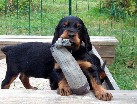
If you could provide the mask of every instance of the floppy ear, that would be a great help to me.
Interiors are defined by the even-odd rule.
[[[90,38],[88,34],[87,29],[83,23],[84,28],[83,26],[82,35],[82,40],[85,44],[85,49],[86,47],[87,51],[91,51],[92,49],[92,45],[90,41]]]
[[[52,39],[52,44],[53,44],[58,40],[59,36],[59,24],[58,24],[55,29],[53,40]]]

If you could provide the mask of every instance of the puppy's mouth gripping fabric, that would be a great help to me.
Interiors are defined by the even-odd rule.
[[[69,39],[65,39],[59,38],[55,44],[51,47],[51,51],[53,56],[56,61],[60,66],[60,69],[61,67],[63,74],[64,72],[65,78],[66,78],[69,85],[73,93],[73,94],[82,95],[88,93],[90,89],[88,82],[86,77],[80,68],[77,62],[72,55],[64,46],[71,46],[71,41],[70,43]]]
[[[58,39],[54,45],[53,46],[57,48],[61,47],[60,48],[63,46],[71,46],[72,45],[69,39],[58,38]]]

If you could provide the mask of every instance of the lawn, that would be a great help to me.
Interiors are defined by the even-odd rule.
[[[111,65],[108,66],[111,73],[121,89],[137,89],[137,19],[134,15],[134,17],[130,16],[126,16],[126,18],[122,19],[118,19],[116,20],[110,16],[110,14],[107,10],[103,9],[100,9],[101,3],[100,1],[92,0],[72,0],[72,15],[74,15],[80,17],[84,22],[88,30],[89,34],[89,35],[96,36],[114,36],[119,40],[119,44],[116,49],[116,55],[115,62]],[[68,15],[68,1],[66,0],[48,0],[41,2],[41,0],[33,0],[35,1],[31,4],[31,8],[28,7],[28,1],[25,5],[21,5],[22,9],[20,8],[12,12],[8,10],[6,14],[3,10],[1,10],[0,15],[0,34],[3,35],[53,35],[56,25],[61,18]],[[4,0],[0,1],[0,8],[1,8],[4,1],[2,1]]]

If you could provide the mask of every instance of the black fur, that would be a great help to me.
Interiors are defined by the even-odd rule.
[[[50,82],[51,89],[57,89],[58,77],[56,73],[53,69],[54,69],[54,59],[51,54],[50,48],[51,46],[52,45],[48,43],[34,42],[28,42],[30,43],[17,44],[19,45],[11,46],[7,46],[1,49],[4,53],[6,56],[7,70],[5,78],[2,82],[1,88],[5,88],[3,87],[8,84],[12,77],[13,77],[19,74],[19,73],[23,73],[27,76],[29,77],[44,78],[49,78],[51,83]]]
[[[6,57],[7,66],[7,70],[5,78],[2,82],[1,88],[9,88],[9,86],[19,73],[21,73],[21,74],[20,78],[23,84],[26,88],[35,88],[27,83],[26,85],[26,80],[31,76],[38,78],[48,78],[50,79],[50,83],[51,89],[57,89],[58,87],[58,92],[60,95],[67,96],[71,94],[72,93],[70,88],[62,72],[57,64],[58,63],[54,63],[54,58],[53,58],[50,50],[51,44],[47,43],[33,42],[29,43],[25,43],[13,46],[8,46],[1,49],[5,53]],[[57,26],[56,25],[53,41],[52,39],[52,44],[56,44],[55,43],[60,37],[64,38],[69,39],[72,44],[71,46],[65,47],[72,53],[73,57],[79,62],[80,60],[84,66],[81,66],[82,71],[83,71],[87,78],[91,88],[92,90],[92,87],[96,97],[101,100],[111,100],[113,95],[109,93],[101,86],[100,73],[105,73],[103,69],[104,68],[105,64],[101,67],[99,58],[93,54],[92,54],[88,52],[92,50],[92,45],[90,41],[90,37],[89,36],[86,28],[83,22],[80,18],[73,16],[68,16],[63,18],[62,18]],[[53,70],[54,67],[57,70]],[[26,79],[25,81],[24,77],[24,74]]]
[[[101,67],[99,58],[95,55],[88,52],[92,50],[92,45],[90,41],[90,37],[89,36],[86,28],[83,22],[80,18],[72,16],[67,16],[60,20],[60,21],[55,30],[54,37],[52,43],[52,44],[56,44],[55,43],[58,39],[59,38],[69,39],[72,44],[71,45],[66,47],[72,54],[72,55],[76,60],[79,64],[82,70],[86,76],[91,89],[93,89],[93,93],[94,92],[96,97],[101,100],[111,100],[113,96],[112,95],[111,93],[108,93],[106,89],[105,90],[101,84],[104,79],[106,76],[106,75],[103,69],[106,63],[104,63],[103,67]],[[68,88],[68,86],[65,82],[58,87],[66,86],[66,88],[60,89],[59,88],[59,92],[61,93],[61,95],[70,95],[71,93],[69,89],[65,90],[64,89]],[[57,69],[59,74],[62,78],[62,81],[60,82],[64,82],[65,76],[63,79],[63,73],[60,71],[58,70],[62,70],[58,67],[54,68]],[[63,94],[62,93],[63,91]]]
[[[1,88],[8,88],[7,85],[11,84],[12,78],[13,78],[19,74],[23,74],[29,78],[30,77],[43,78],[48,78],[50,81],[50,85],[51,89],[56,89],[58,88],[61,95],[63,95],[67,96],[71,94],[71,92],[68,86],[66,85],[67,83],[60,84],[60,80],[61,82],[63,78],[64,80],[64,76],[61,70],[53,70],[55,65],[55,62],[50,50],[51,44],[47,43],[35,42],[28,42],[30,43],[17,44],[19,45],[11,46],[7,46],[1,49],[4,53],[6,55],[7,69],[6,75],[4,80],[2,82]],[[96,81],[100,86],[102,81],[100,79],[100,74],[103,70],[104,71],[101,67],[100,61],[98,57],[95,55],[88,52],[92,50],[92,45],[90,41],[90,37],[89,36],[86,28],[83,22],[80,18],[73,16],[69,16],[62,18],[57,26],[56,26],[52,43],[53,45],[64,32],[65,31],[67,31],[68,38],[72,43],[72,45],[66,48],[71,52],[73,56],[77,61],[82,60],[82,61],[91,63],[92,65],[88,70],[82,69],[87,78],[91,88],[92,90],[92,86],[90,80],[90,76],[94,77]],[[76,43],[77,40],[81,40],[77,42]],[[34,87],[30,87],[28,88],[32,88]]]
[[[88,34],[87,29],[83,22],[80,18],[73,16],[69,16],[62,18],[57,26],[56,26],[54,34],[54,37],[52,41],[52,44],[54,44],[62,34],[64,31],[65,30],[76,32],[78,32],[79,36],[79,38],[81,39],[81,43],[82,45],[82,40],[85,44],[85,49],[86,47],[87,51],[91,51],[92,49],[92,45],[90,41],[89,35]],[[65,22],[69,22],[70,26],[69,26],[65,28],[63,26],[64,21]],[[81,24],[80,27],[75,27],[75,23],[77,23]]]
[[[100,61],[98,57],[96,55],[92,54],[91,54],[88,52],[92,50],[92,45],[90,41],[90,38],[88,34],[87,29],[83,22],[80,18],[73,16],[69,16],[62,18],[57,26],[56,25],[54,36],[52,43],[52,44],[56,44],[55,43],[58,39],[62,35],[64,31],[68,31],[68,33],[71,32],[76,33],[77,31],[80,41],[80,47],[76,50],[75,50],[76,48],[72,46],[73,47],[65,47],[71,52],[73,56],[76,60],[80,60],[87,61],[93,64],[93,66],[89,72],[90,73],[95,77],[97,82],[100,84],[101,84],[101,81],[99,77],[99,73],[103,71],[104,71],[101,67]],[[67,21],[68,23],[64,28],[64,25]],[[76,24],[80,24],[80,27],[77,27]],[[69,38],[71,38],[70,36]],[[84,42],[84,46],[83,44]],[[102,81],[103,83],[103,80]]]

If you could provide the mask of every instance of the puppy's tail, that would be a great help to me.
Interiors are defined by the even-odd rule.
[[[4,48],[1,48],[2,53],[3,52],[7,52],[7,48],[6,47],[2,47]]]
[[[10,46],[6,46],[2,48],[1,47],[1,51],[5,54],[8,52],[11,47]]]

